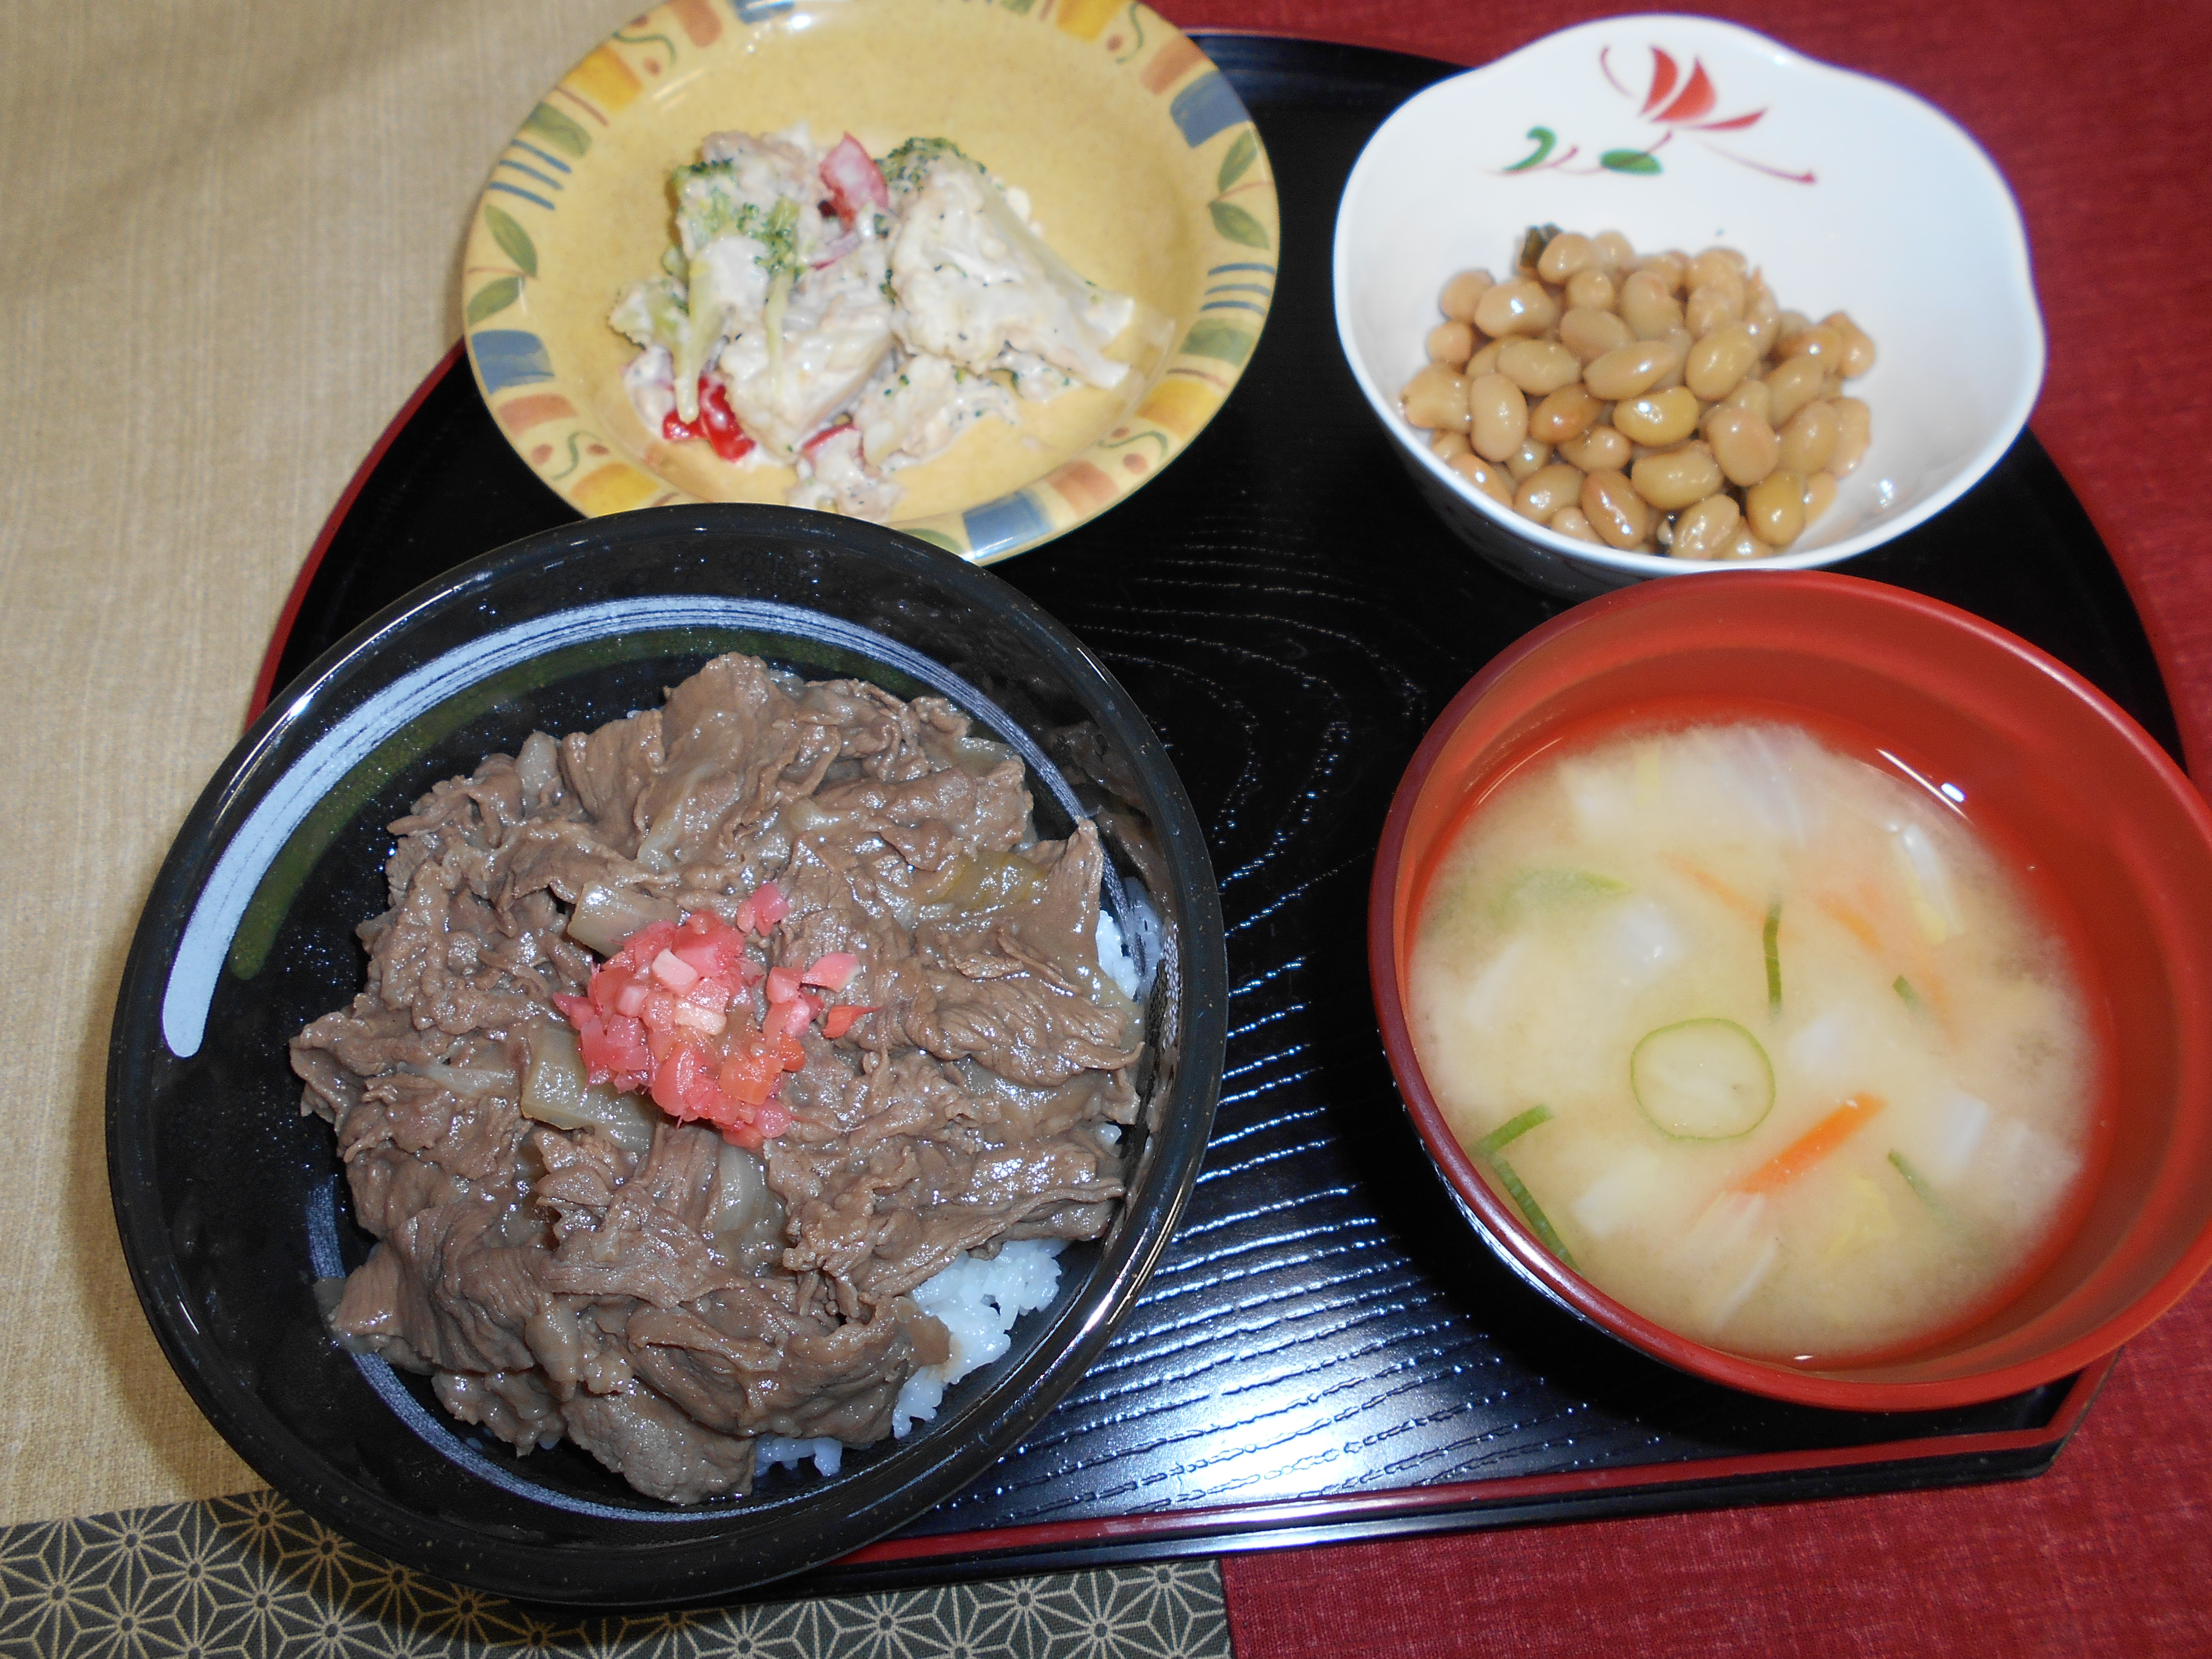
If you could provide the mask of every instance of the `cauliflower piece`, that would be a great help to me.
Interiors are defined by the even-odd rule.
[[[1108,293],[1080,277],[1044,243],[1027,221],[1025,203],[1002,191],[981,167],[943,140],[914,140],[894,154],[884,167],[901,223],[890,249],[890,279],[902,307],[895,325],[903,344],[917,354],[936,355],[978,373],[1016,366],[1025,355],[1087,385],[1109,390],[1127,377],[1128,365],[1107,359],[1102,351],[1126,326],[1134,308],[1129,298]]]
[[[765,310],[741,319],[717,360],[731,404],[744,430],[780,459],[792,459],[802,441],[857,395],[893,351],[892,306],[882,290],[884,268],[883,243],[869,238],[821,269],[806,269],[789,292],[779,319],[771,319]]]
[[[790,505],[844,514],[884,523],[904,493],[901,485],[872,473],[863,460],[859,428],[846,425],[817,439],[799,459],[801,483],[787,497]]]
[[[994,414],[1012,424],[1018,416],[1012,395],[996,379],[961,370],[940,356],[920,356],[886,361],[854,406],[866,462],[878,468],[909,464],[939,453],[975,422]]]

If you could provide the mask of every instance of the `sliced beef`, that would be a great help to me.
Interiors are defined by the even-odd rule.
[[[679,1503],[750,1490],[757,1435],[829,1436],[857,1446],[886,1436],[901,1385],[947,1353],[947,1334],[908,1294],[961,1254],[1014,1237],[1098,1237],[1124,1190],[1115,1125],[1134,1121],[1142,1019],[1096,961],[1102,849],[1087,823],[1063,842],[1036,840],[1021,763],[939,698],[905,702],[858,681],[804,683],[744,656],[716,659],[653,709],[556,742],[543,734],[428,792],[394,828],[387,911],[360,928],[369,957],[365,991],[293,1041],[303,1107],[332,1124],[361,1224],[380,1242],[337,1300],[332,1330],[406,1368],[428,1372],[447,1409],[525,1451],[569,1437],[644,1492]],[[848,951],[860,963],[841,1000],[875,1008],[834,1042],[810,1026],[781,1097],[793,1121],[757,1159],[698,1123],[607,1124],[566,1128],[523,1115],[556,995],[583,992],[598,959],[565,930],[588,935],[707,909],[731,921],[762,882],[775,881],[789,911],[754,947],[764,969]]]
[[[432,1385],[437,1396],[456,1419],[483,1426],[524,1454],[558,1443],[565,1431],[565,1420],[559,1403],[536,1372],[528,1371],[480,1373],[440,1372]]]
[[[752,1438],[726,1436],[706,1428],[676,1405],[641,1385],[617,1395],[580,1396],[564,1406],[562,1413],[567,1436],[642,1492],[675,1503],[688,1504],[725,1494],[750,1492],[757,1457]]]

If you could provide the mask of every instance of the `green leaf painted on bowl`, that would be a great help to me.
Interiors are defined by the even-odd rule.
[[[1258,145],[1255,131],[1248,127],[1239,134],[1224,155],[1218,176],[1217,191],[1225,191],[1249,170],[1257,155]]]
[[[511,276],[495,280],[477,291],[465,307],[465,318],[469,325],[474,326],[514,303],[522,292],[522,277]]]
[[[606,447],[597,434],[579,429],[569,433],[567,441],[568,465],[559,471],[543,474],[550,483],[561,482],[576,471],[584,461],[583,446],[588,444],[603,448]]]
[[[591,135],[569,116],[542,101],[533,110],[524,124],[525,130],[535,132],[548,142],[573,157],[581,159],[589,149],[592,143]]]
[[[1210,204],[1210,212],[1216,228],[1225,239],[1257,249],[1267,249],[1271,244],[1267,231],[1253,216],[1235,204],[1218,200]]]
[[[1202,319],[1193,326],[1181,345],[1182,354],[1212,358],[1240,367],[1248,358],[1255,343],[1254,335],[1217,319]]]
[[[1536,148],[1522,160],[1506,167],[1505,172],[1524,171],[1540,163],[1548,156],[1557,143],[1557,135],[1553,130],[1540,125],[1530,128],[1525,136],[1535,143]]]
[[[611,38],[634,46],[658,43],[666,51],[672,63],[680,54],[673,40],[665,34],[648,31],[634,35],[617,28]]]
[[[1617,149],[1605,152],[1599,157],[1601,166],[1608,170],[1634,175],[1657,175],[1663,170],[1656,157],[1644,150]]]
[[[538,276],[537,253],[531,238],[511,216],[498,208],[488,204],[483,209],[484,221],[495,240],[526,274],[532,276]]]

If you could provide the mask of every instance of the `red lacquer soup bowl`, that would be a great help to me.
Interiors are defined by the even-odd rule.
[[[1369,909],[1370,969],[1383,1041],[1404,1101],[1437,1167],[1489,1246],[1535,1288],[1644,1352],[1723,1385],[1815,1406],[1859,1411],[1934,1409],[1996,1398],[2068,1375],[2115,1348],[2179,1299],[2212,1260],[2212,812],[2179,769],[2132,720],[2080,677],[2004,630],[1929,598],[1829,573],[1742,573],[1626,589],[1569,611],[1501,654],[1454,700],[1427,735],[1397,790],[1379,850]],[[1577,733],[1653,719],[1690,707],[1798,720],[1816,731],[1856,731],[1966,805],[1967,815],[2034,866],[2106,1039],[2100,1146],[2068,1230],[1998,1308],[1921,1347],[1850,1364],[1800,1365],[1735,1353],[1659,1325],[1605,1294],[1557,1258],[1452,1134],[1425,1077],[1410,1036],[1404,991],[1422,890],[1456,829],[1507,779]]]

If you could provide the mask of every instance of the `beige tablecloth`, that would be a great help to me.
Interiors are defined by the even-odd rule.
[[[127,944],[158,863],[189,805],[237,736],[255,672],[288,589],[321,523],[380,429],[459,332],[456,275],[463,227],[488,165],[545,88],[629,12],[616,0],[384,0],[349,6],[255,0],[95,0],[87,6],[8,8],[0,72],[0,330],[11,393],[0,406],[0,675],[24,710],[5,744],[9,784],[0,795],[0,963],[11,991],[0,1014],[9,1139],[0,1199],[0,1524],[239,1491],[260,1484],[198,1414],[155,1346],[127,1279],[112,1218],[103,1158],[105,1065],[112,1003]]]

